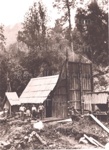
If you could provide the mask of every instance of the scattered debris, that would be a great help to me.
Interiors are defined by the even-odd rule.
[[[5,142],[6,141],[0,141],[0,147],[3,148],[10,149],[11,145],[9,141]]]
[[[10,150],[17,150],[26,149],[30,150],[35,149],[71,149],[75,147],[75,148],[82,149],[86,149],[90,147],[93,148],[94,145],[98,148],[102,148],[107,147],[108,144],[105,143],[107,143],[106,139],[108,139],[108,133],[106,132],[99,126],[94,121],[90,120],[90,117],[86,117],[85,120],[83,116],[79,121],[74,121],[72,125],[72,123],[71,119],[51,122],[43,123],[41,122],[43,121],[36,121],[36,120],[29,122],[26,121],[28,120],[22,121],[18,119],[10,118],[5,125],[1,124],[0,125],[0,136],[1,134],[0,140],[3,141],[7,142],[8,141],[10,145],[6,145],[11,147]],[[0,150],[7,149],[9,149],[2,145],[4,144],[0,144]],[[85,134],[88,138],[84,137]],[[105,125],[109,126],[109,123]]]
[[[0,123],[6,123],[7,120],[6,117],[0,117]]]

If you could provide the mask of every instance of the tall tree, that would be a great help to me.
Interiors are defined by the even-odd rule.
[[[7,54],[5,50],[5,41],[6,39],[4,35],[4,27],[2,24],[0,27],[0,97],[2,97],[2,99],[7,88],[7,55],[5,54]]]
[[[46,11],[42,3],[38,2],[37,3],[35,2],[31,8],[29,10],[25,17],[25,19],[23,25],[22,31],[19,31],[17,40],[20,42],[20,41],[26,44],[27,45],[29,50],[27,55],[25,57],[25,65],[32,74],[33,76],[37,76],[39,72],[40,68],[41,63],[42,65],[42,56],[43,50],[44,52],[46,48],[45,46],[46,28]]]
[[[67,34],[69,35],[67,37],[69,42],[69,46],[72,47],[72,29],[71,18],[72,16],[71,11],[73,7],[74,9],[75,1],[73,0],[55,0],[54,5],[54,7],[57,7],[59,11],[63,11],[64,12],[62,16],[61,21],[63,21],[65,25],[66,24],[68,23]]]
[[[65,39],[65,31],[64,31],[60,20],[56,20],[55,25],[54,27],[48,30],[46,40],[47,40],[46,43],[46,47],[47,49],[43,56],[43,63],[48,64],[49,64],[49,65],[51,69],[52,70],[57,71],[55,72],[59,71],[61,66],[62,66],[63,60],[65,60],[65,55],[66,45],[68,45],[68,40]]]
[[[34,3],[34,4],[30,9],[25,18],[25,20],[23,24],[23,29],[18,34],[18,41],[24,42],[28,47],[28,52],[25,56],[24,60],[22,60],[22,66],[28,70],[32,75],[34,77],[38,76],[42,71],[43,69],[43,72],[46,72],[45,75],[50,75],[54,73],[52,72],[56,72],[58,71],[62,61],[63,55],[60,55],[64,52],[61,53],[62,50],[61,47],[64,44],[61,44],[63,38],[61,39],[62,36],[60,36],[61,34],[60,29],[61,31],[61,26],[58,27],[59,23],[60,22],[56,22],[55,27],[51,29],[48,30],[46,24],[47,19],[46,12],[42,4],[43,3]],[[61,51],[58,51],[60,50],[61,48]]]
[[[22,41],[23,42],[31,49],[31,48],[36,50],[37,49],[41,50],[42,46],[43,46],[44,38],[46,34],[46,14],[44,6],[43,7],[42,3],[38,2],[37,3],[35,2],[31,8],[30,8],[28,12],[25,16],[24,23],[23,22],[23,27],[22,31],[19,31],[18,36],[18,41]]]
[[[27,54],[26,48],[24,44],[20,43],[19,44],[17,43],[13,43],[15,44],[11,44],[8,49],[8,75],[11,87],[11,90],[17,92],[18,95],[20,95],[24,89],[31,77],[31,75],[25,67],[24,69],[24,66],[22,64],[23,61],[25,61],[24,59],[26,54]]]
[[[5,43],[6,39],[4,35],[4,26],[2,25],[0,25],[0,53],[4,53],[5,50],[5,46],[6,42]]]
[[[107,65],[108,63],[108,28],[108,14],[99,7],[97,2],[96,1],[92,1],[94,2],[90,3],[87,10],[80,8],[77,10],[76,19],[76,26],[78,31],[79,31],[81,39],[83,40],[85,46],[90,48],[83,49],[85,50],[81,52],[85,54],[86,54],[89,59],[93,62],[97,64]]]

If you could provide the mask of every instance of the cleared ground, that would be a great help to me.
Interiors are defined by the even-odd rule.
[[[6,123],[1,123],[0,126],[0,141],[5,141],[5,142],[9,141],[11,145],[10,147],[4,149],[16,150],[26,150],[45,149],[102,149],[99,147],[97,147],[91,144],[90,143],[86,144],[79,143],[79,139],[85,134],[94,138],[104,145],[106,144],[109,138],[109,137],[108,133],[107,133],[92,120],[88,117],[84,117],[86,118],[78,118],[72,122],[56,122],[58,121],[44,123],[44,127],[43,130],[39,131],[33,128],[33,126],[30,121],[24,120],[26,121],[20,121],[22,120],[13,118]],[[28,137],[28,139],[33,131],[37,132],[38,134],[46,143],[45,145],[40,142],[37,138],[33,137],[32,138],[30,141],[26,141],[24,137]],[[109,124],[105,122],[102,124],[105,124],[109,129]],[[5,147],[1,148],[3,147],[0,148],[1,150]]]

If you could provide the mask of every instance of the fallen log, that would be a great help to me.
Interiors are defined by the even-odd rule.
[[[100,122],[94,115],[90,114],[91,118],[97,123],[108,133],[109,133],[109,129]]]

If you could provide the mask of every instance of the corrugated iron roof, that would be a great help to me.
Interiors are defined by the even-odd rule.
[[[36,78],[32,78],[21,95],[20,98],[20,102],[23,103],[43,103],[47,98],[50,93],[54,88],[55,87],[59,77],[59,75],[54,75],[52,76],[40,77]]]
[[[16,92],[6,92],[5,94],[11,106],[16,105],[20,105],[21,104],[19,100],[18,96]]]

